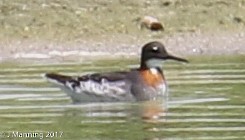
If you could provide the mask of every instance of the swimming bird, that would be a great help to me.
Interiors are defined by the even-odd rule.
[[[183,62],[188,62],[186,59],[180,58],[172,55],[167,52],[163,44],[157,41],[153,41],[146,44],[142,47],[141,56],[141,60],[139,68],[126,71],[99,73],[90,74],[79,76],[70,76],[53,73],[46,73],[44,76],[47,80],[57,85],[62,89],[70,96],[74,103],[93,102],[112,102],[137,101],[144,101],[155,100],[159,97],[162,97],[166,99],[168,95],[167,90],[167,83],[164,75],[162,71],[162,61],[171,59]]]

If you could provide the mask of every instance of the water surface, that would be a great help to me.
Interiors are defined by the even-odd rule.
[[[58,72],[71,75],[77,75],[104,71],[125,70],[137,66],[137,60],[114,60],[94,61],[83,63],[66,62],[60,63],[4,63],[0,64],[0,132],[1,138],[10,139],[42,139],[107,139],[162,139],[166,140],[179,139],[209,140],[230,139],[245,139],[245,96],[244,92],[245,78],[245,56],[228,56],[226,57],[195,57],[189,58],[191,64],[183,64],[175,62],[167,62],[164,66],[164,72],[168,81],[170,92],[169,110],[167,116],[163,113],[157,122],[147,122],[143,120],[137,111],[139,104],[117,103],[95,103],[74,105],[66,94],[46,82],[41,76],[44,72]],[[33,138],[26,138],[24,133],[32,133]]]

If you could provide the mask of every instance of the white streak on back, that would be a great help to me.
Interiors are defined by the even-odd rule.
[[[103,78],[100,83],[92,80],[82,81],[80,81],[80,86],[73,86],[74,83],[73,82],[69,82],[67,81],[65,85],[76,94],[87,94],[92,96],[96,95],[99,96],[112,98],[121,99],[123,95],[128,94],[130,91],[126,88],[125,90],[126,84],[126,82],[124,81],[115,81],[111,82],[106,79]]]

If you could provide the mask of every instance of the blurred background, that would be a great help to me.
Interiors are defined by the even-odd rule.
[[[182,54],[190,55],[203,54],[244,54],[245,51],[243,46],[245,33],[245,0],[203,0],[136,0],[132,1],[122,0],[34,0],[0,0],[0,39],[1,57],[15,57],[19,52],[32,53],[41,52],[46,54],[53,50],[58,50],[63,51],[80,49],[84,51],[119,52],[139,52],[139,47],[152,40],[158,40],[162,42],[172,51]],[[140,19],[146,16],[151,16],[158,19],[164,28],[164,31],[153,31],[140,28]]]

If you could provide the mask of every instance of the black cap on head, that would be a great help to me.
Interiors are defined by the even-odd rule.
[[[144,45],[142,49],[141,56],[141,68],[147,68],[146,63],[147,60],[154,59],[160,59],[165,60],[170,59],[183,62],[189,62],[185,59],[181,58],[168,54],[168,53],[165,48],[163,44],[159,42],[155,41],[154,42],[150,42]]]

